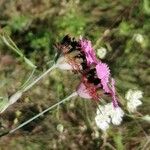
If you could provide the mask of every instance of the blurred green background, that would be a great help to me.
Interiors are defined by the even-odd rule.
[[[128,89],[139,89],[144,92],[143,105],[137,110],[144,115],[150,113],[150,88],[149,84],[150,80],[150,68],[148,68],[150,61],[149,45],[150,33],[150,0],[71,0],[0,0],[0,30],[5,31],[22,51],[32,62],[38,66],[35,75],[40,73],[45,70],[50,66],[50,61],[53,60],[55,53],[54,44],[58,42],[67,34],[78,38],[81,35],[92,41],[96,52],[102,47],[107,48],[107,54],[103,61],[108,63],[111,69],[112,76],[115,78],[119,94],[120,93],[123,97]],[[93,101],[76,98],[63,105],[58,107],[52,111],[34,121],[13,134],[0,138],[0,150],[17,150],[39,150],[62,149],[73,149],[94,150],[98,149],[137,150],[141,149],[148,150],[150,145],[147,141],[150,136],[150,127],[148,123],[140,120],[136,120],[126,117],[119,127],[113,127],[109,130],[108,135],[104,137],[102,133],[96,126],[94,120],[96,109],[96,105]],[[0,129],[3,130],[13,128],[41,111],[51,105],[75,91],[76,87],[80,81],[79,76],[69,71],[54,70],[50,75],[35,86],[20,99],[17,103],[12,106],[4,113],[0,117]],[[21,58],[4,44],[2,40],[0,42],[0,97],[8,96],[17,91],[33,70],[27,66]],[[107,30],[108,34],[104,36]]]

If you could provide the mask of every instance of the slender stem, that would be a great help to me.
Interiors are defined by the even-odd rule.
[[[19,100],[17,99],[20,99],[23,93],[27,91],[33,86],[40,80],[43,78],[51,71],[58,66],[55,65],[54,63],[54,65],[42,74],[38,77],[36,78],[38,79],[36,79],[28,85],[24,87],[23,85],[23,88],[12,95],[9,99],[8,103],[1,109],[0,108],[0,113],[4,112],[8,107],[17,101]]]
[[[31,77],[32,78],[34,73],[36,69],[34,68],[28,78],[25,82],[21,87],[21,89],[22,89],[27,86],[27,84],[31,81]]]
[[[21,91],[26,92],[28,90],[37,83],[37,82],[43,78],[51,71],[55,68],[56,68],[56,67],[55,63],[53,66],[46,71],[36,79],[30,84]]]
[[[14,48],[14,42],[13,44],[11,40],[11,42],[13,45],[13,46],[10,44],[6,38],[7,37],[2,36],[2,38],[5,44],[10,48],[16,52],[19,56],[23,57],[23,54],[19,51],[21,50],[18,50],[16,46]],[[7,38],[10,40],[10,38],[8,36]]]
[[[75,91],[74,93],[73,93],[64,99],[53,105],[49,107],[40,113],[35,116],[31,118],[25,122],[21,124],[17,127],[9,131],[8,134],[10,134],[21,128],[26,125],[40,116],[54,108],[59,105],[67,101],[73,97],[78,95],[77,94]]]

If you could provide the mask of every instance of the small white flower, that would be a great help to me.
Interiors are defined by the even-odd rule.
[[[107,115],[99,114],[97,116],[96,114],[95,121],[97,126],[104,131],[106,131],[109,127],[110,119]]]
[[[125,96],[128,101],[133,101],[141,99],[143,96],[143,92],[139,90],[133,90],[131,89],[127,91],[126,96]]]
[[[105,115],[106,113],[109,117],[110,116],[114,108],[113,104],[111,103],[109,103],[105,105]]]
[[[105,110],[107,114],[111,117],[111,120],[114,125],[118,125],[122,122],[122,118],[124,115],[124,114],[123,110],[119,107],[115,107],[114,108],[113,103],[107,103],[109,104],[105,105]]]
[[[103,47],[102,47],[98,49],[97,52],[97,56],[101,59],[105,58],[105,57],[107,53],[107,49]]]
[[[142,104],[142,102],[138,100],[136,101],[131,101],[133,102],[129,101],[131,102],[127,102],[127,108],[129,112],[135,112],[138,106]]]
[[[103,105],[99,105],[96,112],[98,114],[96,115],[103,114],[107,115],[105,112],[107,111],[105,109],[106,105],[102,106]]]
[[[99,105],[97,109],[97,113],[96,111],[97,114],[95,118],[96,125],[102,130],[105,131],[109,128],[110,118],[109,117],[105,112],[105,106],[103,106]]]
[[[117,125],[119,125],[121,123],[122,119],[123,115],[124,117],[124,113],[123,111],[120,107],[116,107],[116,109],[113,105],[113,103],[108,103],[108,104],[103,106],[99,105],[97,110],[97,114],[95,118],[96,123],[98,127],[104,131],[108,129],[109,127],[109,125],[112,121],[112,124]]]
[[[122,116],[123,118],[124,114],[123,110],[119,107],[116,108],[115,107],[111,114],[110,117],[111,115],[112,123],[115,125],[120,125],[122,121]]]
[[[142,105],[142,103],[140,99],[143,97],[143,92],[139,90],[131,90],[131,89],[126,93],[125,97],[127,100],[127,108],[129,112],[135,112],[138,106]]]
[[[133,35],[133,40],[134,38],[136,42],[142,44],[144,42],[144,38],[143,35],[142,35],[138,33]]]

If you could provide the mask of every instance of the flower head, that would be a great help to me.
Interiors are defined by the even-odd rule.
[[[142,103],[140,99],[143,97],[143,92],[139,90],[134,90],[130,89],[126,94],[125,97],[127,100],[127,109],[131,112],[135,112],[138,106],[141,105],[142,105]]]
[[[75,38],[70,38],[67,34],[60,43],[56,45],[58,52],[60,56],[57,60],[56,64],[58,68],[65,70],[73,70],[80,74],[81,74],[82,77],[81,82],[77,89],[77,92],[81,97],[86,98],[90,98],[98,100],[104,93],[107,94],[112,97],[112,99],[114,106],[117,106],[117,101],[115,91],[114,81],[115,80],[111,79],[110,72],[109,68],[107,64],[97,60],[94,50],[92,46],[91,41],[81,38],[79,40],[75,40]],[[103,91],[103,92],[100,91],[104,90]]]

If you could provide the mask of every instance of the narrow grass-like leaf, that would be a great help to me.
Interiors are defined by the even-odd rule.
[[[1,36],[1,38],[6,45],[15,52],[24,60],[27,65],[28,63],[28,67],[29,66],[32,68],[36,68],[36,67],[33,63],[32,61],[25,57],[25,56],[22,52],[13,41],[6,33],[2,33],[0,36]]]

